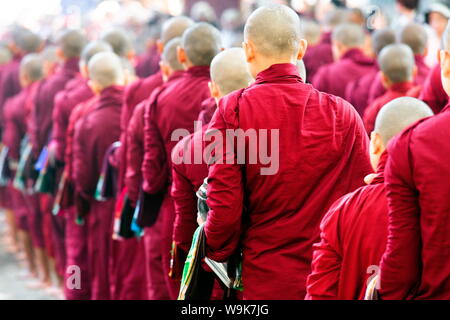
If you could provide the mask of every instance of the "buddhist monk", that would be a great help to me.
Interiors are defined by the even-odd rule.
[[[417,123],[406,130],[392,141],[388,147],[389,159],[386,166],[385,173],[389,212],[388,219],[388,238],[386,250],[381,261],[379,292],[382,299],[441,299],[448,300],[450,296],[450,280],[447,258],[450,253],[446,241],[450,232],[447,220],[450,204],[448,200],[450,196],[450,169],[448,165],[450,152],[448,143],[450,136],[450,129],[448,125],[450,117],[449,108],[445,108],[440,114]],[[450,95],[450,26],[448,25],[443,37],[443,49],[440,53],[443,89]]]
[[[363,29],[359,26],[354,24],[342,24],[335,29],[332,34],[333,52],[335,62],[321,68],[313,78],[312,83],[316,89],[344,98],[345,98],[345,91],[348,84],[372,71],[374,66],[374,61],[363,54],[362,50],[364,45],[365,37]]]
[[[379,67],[377,62],[374,67],[370,72],[347,85],[346,90],[346,100],[353,105],[361,116],[363,115],[365,110],[368,105],[369,92],[372,84],[378,76]],[[386,28],[375,31],[372,36],[372,50],[375,56],[378,57],[382,49],[387,46],[396,42],[396,36],[394,30]]]
[[[209,121],[207,122],[202,122],[203,128],[190,135],[179,142],[173,150],[172,159],[172,177],[173,181],[172,185],[171,194],[174,201],[174,205],[176,214],[173,236],[173,240],[178,250],[181,250],[186,256],[190,248],[194,232],[198,226],[197,223],[197,200],[196,193],[206,177],[208,176],[208,170],[207,163],[203,161],[196,163],[194,157],[194,152],[201,151],[193,149],[203,144],[204,140],[204,135]],[[211,82],[210,86],[211,96],[217,105],[219,99],[234,91],[247,87],[253,80],[248,69],[244,52],[242,48],[232,48],[224,51],[217,55],[213,60],[211,64]],[[174,161],[178,159],[183,161]]]
[[[214,147],[208,177],[208,205],[210,209],[204,228],[206,236],[206,253],[209,258],[218,261],[226,261],[230,256],[243,250],[243,265],[244,299],[304,299],[306,292],[306,278],[309,273],[312,254],[312,244],[318,241],[320,220],[331,204],[338,198],[362,185],[363,177],[371,171],[368,153],[368,139],[361,120],[352,106],[340,98],[319,92],[311,86],[303,83],[295,66],[296,61],[303,58],[308,43],[302,39],[300,19],[294,11],[283,4],[259,8],[249,18],[246,24],[244,48],[251,73],[257,80],[245,90],[240,90],[222,98],[210,124],[206,137],[213,135],[210,141],[226,135],[226,129],[241,129],[250,137],[252,130],[264,130],[259,145],[248,143],[227,151],[226,142],[224,147]],[[238,161],[237,156],[255,154],[259,149],[263,159],[250,161]],[[267,159],[268,146],[273,159]],[[262,140],[270,134],[271,142]]]
[[[425,64],[424,60],[427,53],[428,36],[426,31],[422,25],[415,23],[410,23],[403,27],[399,32],[397,36],[399,42],[403,43],[411,48],[414,54],[417,71],[414,79],[414,83],[419,86],[423,85],[430,71],[429,67]],[[385,93],[386,90],[383,85],[380,76],[373,83],[370,90],[369,99],[369,103]]]
[[[313,80],[313,79],[320,68],[325,65],[333,63],[332,42],[332,31],[339,25],[346,21],[346,14],[345,10],[340,9],[336,9],[327,14],[323,23],[323,33],[320,42],[317,44],[312,43],[311,46],[305,55],[304,59],[310,79]],[[310,26],[306,24],[306,28],[310,29]]]
[[[88,243],[89,275],[92,289],[91,299],[110,299],[109,276],[110,271],[109,264],[109,251],[111,246],[112,224],[112,218],[114,207],[114,199],[106,202],[99,202],[94,199],[94,195],[102,166],[105,153],[114,142],[119,140],[120,134],[120,112],[123,96],[123,86],[125,82],[124,68],[121,59],[112,52],[99,52],[89,61],[88,70],[90,80],[89,84],[96,97],[94,105],[78,124],[75,131],[73,144],[74,178],[77,206],[88,210],[85,222],[88,226]]]
[[[170,193],[170,154],[177,141],[171,137],[175,129],[179,129],[186,133],[192,133],[194,129],[194,121],[198,118],[202,101],[209,97],[208,83],[210,79],[209,65],[214,57],[222,48],[220,32],[212,26],[206,23],[197,23],[186,30],[183,35],[178,54],[178,58],[186,70],[184,75],[174,81],[158,94],[145,116],[144,159],[142,168],[143,178],[143,189],[149,196],[162,195],[164,199],[158,216],[163,227],[161,240],[158,247],[161,251],[163,271],[167,274],[169,270],[170,250],[172,239],[173,224],[175,217],[173,203]],[[169,293],[172,300],[178,296],[179,283],[166,277]]]
[[[19,78],[21,83],[22,89],[18,94],[8,99],[4,106],[4,130],[2,138],[2,144],[8,148],[7,162],[11,171],[11,176],[14,177],[17,169],[21,151],[21,142],[26,133],[26,123],[29,112],[28,107],[35,93],[39,81],[43,75],[43,68],[42,61],[37,54],[28,54],[21,61],[19,72]],[[18,233],[21,248],[25,254],[26,261],[29,274],[33,277],[38,277],[38,271],[33,249],[33,245],[39,242],[29,226],[29,215],[28,208],[26,204],[26,196],[16,189],[14,189],[11,182],[8,188],[8,193],[12,200],[13,209],[17,219]],[[35,239],[32,241],[32,234]]]
[[[88,68],[88,64],[92,57],[101,52],[112,52],[112,48],[108,43],[101,41],[94,41],[85,46],[81,54],[80,61],[80,77],[71,81],[76,82],[73,86],[73,88],[69,88],[70,82],[66,87],[65,91],[57,95],[55,108],[58,108],[59,102],[67,113],[59,120],[69,116],[67,120],[64,119],[61,123],[59,134],[65,134],[62,136],[57,135],[57,125],[55,120],[54,137],[58,137],[56,140],[58,146],[56,156],[58,162],[60,154],[64,151],[64,156],[66,187],[69,193],[73,189],[72,166],[72,151],[73,133],[76,121],[81,117],[81,113],[74,110],[87,109],[92,103],[94,94],[88,84],[89,79]],[[65,286],[64,292],[66,300],[86,300],[90,299],[90,290],[87,249],[87,228],[86,224],[76,224],[77,213],[72,201],[66,201],[67,207],[61,206],[61,210],[65,210],[66,223],[65,226],[66,261],[65,282],[73,275],[72,266],[78,266],[81,274],[80,288]],[[89,111],[83,110],[86,114]]]
[[[375,129],[371,134],[370,152],[372,166],[377,174],[368,185],[346,195],[334,203],[321,222],[321,237],[320,242],[314,245],[312,272],[307,281],[307,299],[323,299],[346,300],[364,299],[367,283],[379,271],[379,263],[386,247],[388,229],[387,225],[388,211],[386,192],[384,182],[384,170],[388,156],[386,147],[392,138],[414,122],[433,115],[431,109],[422,101],[408,97],[402,97],[394,100],[386,104],[380,111],[376,119]]]
[[[118,29],[112,29],[102,34],[102,35],[100,40],[104,41],[111,45],[113,52],[121,58],[128,60],[130,60],[134,57],[134,53],[131,40],[128,34],[124,30]]]
[[[399,97],[406,96],[409,91],[414,87],[413,78],[416,71],[417,70],[414,61],[414,55],[411,49],[407,46],[403,44],[395,44],[385,47],[381,52],[378,61],[381,71],[381,76],[382,82],[387,91],[383,95],[376,99],[369,105],[365,111],[363,119],[368,135],[372,132],[375,125],[376,118],[379,111],[386,103]]]

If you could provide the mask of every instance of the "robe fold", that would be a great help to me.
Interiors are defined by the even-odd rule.
[[[156,45],[152,45],[145,54],[139,57],[135,69],[136,75],[141,78],[145,78],[150,76],[158,72],[160,68],[159,64],[160,60],[160,55]]]
[[[123,88],[118,86],[112,86],[103,90],[98,96],[90,111],[77,124],[75,128],[73,146],[73,174],[76,193],[89,203],[89,211],[86,218],[88,226],[88,245],[89,273],[91,284],[91,298],[95,300],[100,299],[110,299],[110,284],[109,275],[111,271],[110,260],[110,255],[112,236],[112,223],[114,207],[114,200],[100,202],[93,199],[106,152],[113,143],[120,139],[120,117],[123,95]]]
[[[313,79],[322,66],[333,63],[334,62],[332,50],[331,37],[331,32],[327,32],[322,35],[320,43],[314,46],[308,47],[305,55],[303,59],[304,61],[307,72],[308,79]]]
[[[388,147],[389,158],[385,171],[386,186],[389,212],[388,217],[388,237],[386,250],[381,261],[380,276],[380,294],[382,299],[450,300],[450,269],[448,263],[450,252],[449,242],[450,226],[449,220],[450,204],[450,165],[450,147],[448,142],[450,138],[450,109],[448,107],[439,114],[419,121],[404,131],[391,142]]]
[[[377,174],[371,184],[360,188],[352,193],[346,195],[335,202],[321,222],[320,242],[315,244],[313,248],[312,272],[307,278],[307,300],[364,300],[368,281],[374,276],[378,274],[379,264],[386,247],[387,235],[387,221],[388,213],[387,200],[384,182],[384,169],[387,159],[386,151],[381,158],[377,170]]]
[[[22,57],[18,55],[15,55],[10,62],[3,66],[0,78],[0,125],[3,120],[3,108],[5,103],[8,98],[12,97],[20,92],[22,88],[20,84],[19,78],[19,74],[20,64]]]
[[[348,84],[346,88],[346,100],[353,105],[360,115],[362,117],[365,111],[369,104],[368,102],[370,90],[372,84],[377,78],[379,72],[378,67],[375,68],[370,72],[358,79]]]
[[[154,97],[149,102],[149,107],[146,106],[144,132],[144,158],[142,167],[143,181],[143,190],[151,195],[161,192],[166,192],[159,214],[162,225],[160,249],[161,248],[163,268],[171,298],[175,299],[178,294],[180,284],[168,278],[173,227],[175,216],[172,198],[170,196],[170,185],[171,151],[183,134],[194,132],[194,121],[196,121],[201,110],[201,103],[210,96],[208,85],[210,79],[209,66],[195,66],[190,68],[180,77],[162,86],[159,91],[153,93]],[[171,136],[176,133],[176,137]]]
[[[362,185],[364,176],[371,172],[368,154],[368,138],[361,120],[354,108],[343,99],[320,92],[310,85],[303,83],[295,66],[291,64],[276,64],[258,74],[256,82],[246,89],[235,92],[222,98],[210,124],[206,137],[210,134],[226,136],[226,129],[261,130],[271,136],[269,146],[274,158],[268,163],[263,156],[264,165],[260,159],[254,164],[237,164],[236,152],[248,155],[251,149],[264,155],[267,141],[253,147],[250,142],[238,149],[215,148],[214,158],[224,160],[224,164],[214,163],[209,167],[207,203],[210,209],[205,228],[207,247],[207,256],[217,261],[225,261],[239,249],[243,249],[243,267],[244,299],[304,299],[306,292],[306,277],[311,273],[312,245],[319,240],[319,223],[331,204],[340,197]],[[228,164],[225,160],[233,160],[229,155],[234,156],[233,164]],[[260,139],[264,139],[262,132]]]
[[[404,82],[393,84],[386,92],[386,93],[376,99],[369,105],[365,111],[363,118],[365,127],[369,135],[374,130],[376,118],[379,112],[384,105],[393,100],[400,97],[406,96],[411,89],[414,88],[414,84],[411,82]]]
[[[435,114],[439,113],[448,103],[449,99],[446,93],[443,88],[441,78],[441,69],[438,63],[431,71],[424,83],[422,89],[419,99],[423,100],[424,102],[428,104]]]

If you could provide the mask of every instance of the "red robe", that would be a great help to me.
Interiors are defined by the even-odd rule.
[[[373,70],[360,78],[348,84],[346,88],[346,100],[352,104],[361,116],[361,118],[364,114],[364,112],[368,105],[368,101],[370,90],[371,84],[377,79],[378,71],[379,73],[378,67],[374,67]]]
[[[115,142],[119,140],[120,134],[120,117],[123,95],[123,87],[113,86],[103,90],[96,100],[95,104],[90,111],[76,126],[73,145],[74,177],[75,190],[79,195],[89,202],[90,209],[87,215],[89,272],[92,290],[91,299],[110,299],[110,283],[109,279],[110,267],[110,255],[112,236],[112,220],[114,208],[114,200],[99,202],[93,199],[106,151]]]
[[[374,61],[363,54],[365,53],[358,49],[351,49],[343,55],[339,61],[333,63],[323,67],[319,70],[313,79],[312,83],[317,90],[345,98],[346,92],[346,86],[355,80],[371,72],[374,67]]]
[[[160,58],[160,54],[158,53],[157,46],[153,45],[154,46],[150,47],[146,53],[139,57],[135,69],[136,75],[141,78],[146,78],[158,72],[160,68],[159,66]]]
[[[368,138],[360,118],[353,107],[344,100],[321,92],[302,82],[295,66],[291,64],[276,64],[258,74],[255,83],[248,88],[223,97],[208,129],[218,130],[225,137],[225,129],[256,129],[279,130],[278,160],[271,165],[279,164],[276,174],[261,175],[260,170],[269,167],[260,163],[243,165],[237,164],[214,164],[209,167],[208,184],[208,204],[210,209],[205,228],[207,243],[207,256],[217,261],[226,261],[239,247],[243,249],[243,267],[244,299],[304,299],[306,292],[306,278],[310,273],[313,243],[319,241],[319,224],[325,212],[335,200],[362,185],[363,177],[371,171],[368,154]],[[215,157],[223,158],[223,153],[217,153]],[[247,145],[244,152],[249,153]]]
[[[441,69],[438,63],[431,71],[424,83],[421,93],[419,97],[423,101],[428,104],[435,114],[439,113],[448,103],[449,99],[446,93],[443,88],[441,78]]]
[[[55,103],[52,116],[53,122],[52,143],[54,143],[56,148],[56,160],[63,162],[65,153],[66,143],[66,133],[69,121],[70,115],[75,106],[81,102],[85,101],[93,96],[93,93],[87,84],[87,80],[79,76],[68,83],[65,89],[57,94],[55,98]]]
[[[209,67],[205,66],[196,66],[189,69],[179,78],[167,84],[158,92],[154,94],[155,98],[149,101],[150,106],[145,114],[144,141],[144,159],[142,168],[143,178],[143,190],[151,195],[166,191],[165,196],[159,215],[163,221],[162,240],[160,247],[162,254],[163,269],[166,275],[169,271],[170,252],[175,215],[172,198],[170,196],[170,180],[171,152],[177,141],[171,138],[172,133],[177,129],[184,129],[188,133],[192,133],[194,129],[194,122],[198,117],[201,110],[201,103],[210,96],[208,85],[210,80]],[[173,281],[166,276],[171,299],[175,299],[179,290],[179,283]]]
[[[389,210],[387,247],[381,262],[380,294],[382,299],[450,299],[450,268],[448,262],[450,251],[449,243],[450,227],[448,221],[450,209],[450,165],[450,147],[448,142],[450,138],[450,108],[447,108],[439,114],[417,122],[394,139],[388,146],[389,159],[385,171],[386,186]]]
[[[378,273],[379,263],[386,247],[387,235],[387,200],[384,182],[384,169],[387,159],[387,153],[383,153],[378,167],[377,175],[370,185],[362,187],[336,201],[325,216],[321,223],[321,239],[319,243],[314,244],[314,249],[312,265],[312,271],[307,280],[307,299],[318,300],[363,300],[367,286],[367,282]]]
[[[313,79],[322,66],[333,63],[334,62],[332,50],[331,39],[331,32],[325,32],[322,36],[320,43],[314,46],[308,47],[305,55],[303,59],[307,72],[307,76],[309,79]]]
[[[425,64],[423,56],[417,55],[415,57],[415,62],[417,69],[417,73],[414,79],[414,84],[420,86],[418,85],[423,85],[430,71],[429,67]],[[386,91],[386,90],[382,83],[381,76],[380,74],[372,84],[370,90],[368,104],[372,103],[375,99],[383,95]]]
[[[393,100],[400,97],[406,96],[407,94],[415,85],[411,82],[405,82],[403,83],[397,83],[392,85],[386,92],[386,93],[376,99],[369,105],[365,111],[363,119],[365,127],[369,135],[374,130],[376,118],[379,112],[384,105]]]
[[[3,66],[1,75],[0,80],[0,123],[2,122],[3,114],[3,108],[4,104],[8,98],[12,97],[20,92],[22,88],[20,84],[19,75],[20,64],[22,57],[17,55],[13,57],[13,58],[10,62]]]

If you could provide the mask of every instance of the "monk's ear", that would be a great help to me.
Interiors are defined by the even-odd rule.
[[[177,49],[177,57],[180,64],[185,65],[187,61],[187,58],[185,50],[182,47],[178,46]]]
[[[163,53],[164,47],[164,46],[161,40],[159,38],[156,43],[158,53],[161,54]]]
[[[450,54],[448,51],[444,50],[440,50],[440,62],[442,75],[447,78],[450,78]]]
[[[208,83],[208,88],[209,86],[210,93],[213,98],[218,99],[221,97],[220,91],[216,84],[212,81],[211,81],[209,82]]]
[[[246,60],[248,63],[252,62],[255,58],[255,51],[252,43],[250,42],[243,42],[242,45],[243,48],[246,56]]]
[[[302,60],[306,52],[308,45],[308,44],[307,40],[303,39],[300,41],[299,48],[299,52],[297,58],[297,60]]]
[[[97,85],[97,83],[91,80],[89,80],[88,83],[88,85],[91,89],[94,94],[98,94],[102,91],[101,90],[100,86]]]
[[[418,69],[416,65],[414,65],[412,75],[413,75],[413,79],[415,79],[418,73]]]
[[[130,50],[127,55],[127,59],[130,61],[133,61],[136,55],[135,52],[136,51]]]
[[[59,48],[57,48],[56,51],[56,55],[59,59],[64,60],[65,60],[65,57],[63,51]]]
[[[380,72],[380,76],[383,87],[387,89],[388,88],[391,86],[391,82],[387,76],[382,72]]]
[[[163,78],[164,82],[168,82],[167,81],[170,75],[170,68],[162,61],[160,61],[159,66],[160,64],[160,68]]]

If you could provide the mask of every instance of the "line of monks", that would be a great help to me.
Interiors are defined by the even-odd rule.
[[[0,113],[2,148],[0,154],[1,207],[5,210],[11,238],[15,240],[34,286],[62,290],[66,299],[178,299],[183,267],[196,230],[201,224],[206,238],[206,257],[223,263],[241,251],[243,291],[234,296],[240,299],[364,299],[371,288],[383,299],[450,299],[449,237],[450,197],[450,134],[448,100],[450,92],[450,26],[444,31],[438,65],[430,69],[424,62],[428,46],[427,32],[421,24],[407,23],[400,30],[381,29],[370,34],[352,20],[348,10],[335,9],[328,15],[320,41],[309,48],[304,36],[320,32],[315,22],[303,23],[297,13],[285,5],[273,5],[257,8],[246,21],[242,48],[223,49],[221,32],[212,25],[182,16],[165,19],[151,60],[160,63],[147,77],[135,78],[131,44],[125,32],[114,29],[89,42],[82,30],[64,30],[52,45],[44,45],[39,36],[22,27],[13,27],[8,34],[8,48],[0,51]],[[248,144],[228,144],[209,139],[209,134],[240,130],[278,132],[276,146],[258,145],[257,149],[277,151],[277,172],[262,174],[270,164],[237,160],[242,150],[247,161],[253,151]],[[197,216],[197,192],[206,179],[208,213],[206,221]],[[199,145],[213,151],[213,159],[196,161],[194,148]],[[224,300],[226,289],[217,279],[210,299]],[[189,135],[173,138],[180,128]]]

